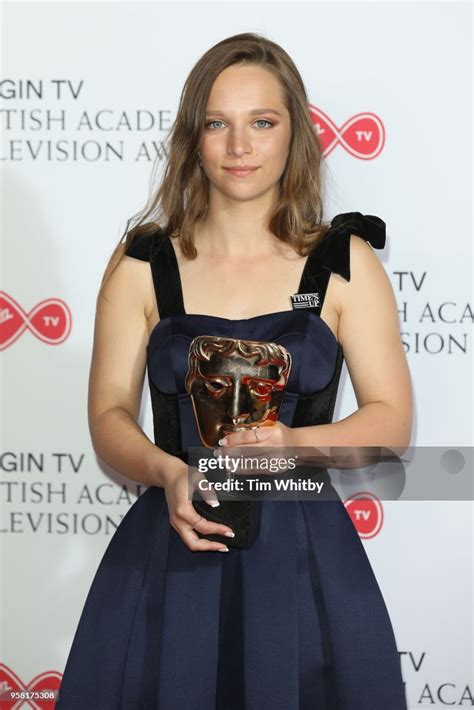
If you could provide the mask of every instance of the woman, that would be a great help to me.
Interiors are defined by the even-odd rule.
[[[263,501],[259,536],[246,550],[222,545],[231,527],[199,515],[188,497],[187,448],[201,445],[184,381],[190,341],[201,334],[282,343],[291,354],[292,367],[278,421],[272,426],[233,432],[220,441],[221,446],[283,447],[380,446],[404,450],[409,444],[412,418],[410,378],[399,334],[396,305],[388,277],[369,243],[380,249],[386,241],[383,221],[357,212],[339,215],[328,225],[322,223],[321,151],[309,117],[306,91],[296,67],[281,46],[250,32],[223,40],[203,55],[187,78],[171,136],[169,158],[160,188],[149,207],[110,260],[98,300],[89,397],[89,421],[95,451],[107,464],[131,479],[150,486],[128,512],[108,546],[90,589],[65,669],[57,707],[63,709],[156,708],[160,710],[259,710],[266,705],[274,710],[402,710],[406,705],[394,636],[387,610],[362,544],[341,500],[335,495],[328,501]],[[359,409],[343,420],[331,423],[343,357],[347,364]],[[144,375],[147,364],[155,427],[155,445],[137,425]],[[312,294],[305,307],[292,307],[293,294]],[[215,493],[202,493],[207,503],[218,503]]]

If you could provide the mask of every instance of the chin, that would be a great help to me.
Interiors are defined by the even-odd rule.
[[[278,188],[278,182],[277,184],[273,184],[261,186],[239,185],[234,189],[229,191],[229,185],[223,186],[213,185],[213,189],[225,198],[238,201],[246,201],[258,199],[267,193],[272,191]]]

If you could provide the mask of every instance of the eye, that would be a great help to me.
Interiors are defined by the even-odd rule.
[[[206,123],[204,127],[209,128],[214,124],[223,124],[223,122],[219,120],[215,119]],[[268,128],[269,127],[273,127],[274,124],[270,121],[266,119],[256,119],[258,120],[254,122],[256,123],[261,123],[268,124]],[[262,128],[266,128],[267,126],[259,126]]]
[[[260,398],[264,398],[268,397],[272,394],[273,390],[272,384],[263,382],[255,382],[252,386],[252,390],[255,395]]]
[[[214,121],[210,121],[205,124],[206,126],[206,128],[208,128],[213,124],[218,123],[222,123],[222,121],[216,120],[212,120]]]
[[[206,388],[211,395],[216,396],[220,396],[226,389],[227,385],[221,381],[217,380],[206,380],[205,383]]]
[[[273,125],[273,123],[266,119],[259,119],[255,122],[257,123],[262,122],[267,123],[271,128]]]

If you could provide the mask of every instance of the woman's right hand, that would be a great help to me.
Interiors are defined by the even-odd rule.
[[[169,511],[170,524],[178,533],[186,546],[193,551],[228,551],[228,548],[221,543],[198,537],[195,530],[204,535],[233,533],[232,529],[226,525],[213,522],[206,519],[197,512],[188,496],[188,487],[196,488],[198,481],[205,478],[197,469],[193,469],[193,474],[188,473],[191,469],[182,459],[177,459],[177,463],[167,472],[164,483],[164,489]],[[218,502],[215,492],[211,490],[201,490],[200,494],[207,504]],[[188,483],[188,476],[193,478]]]

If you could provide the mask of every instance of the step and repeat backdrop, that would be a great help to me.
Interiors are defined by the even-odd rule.
[[[416,401],[413,434],[401,481],[422,480],[413,494],[389,501],[374,493],[364,496],[345,476],[345,502],[373,566],[392,618],[409,707],[473,707],[473,486],[457,484],[471,480],[473,424],[472,325],[472,8],[469,2],[146,2],[22,3],[3,3],[0,97],[2,193],[1,361],[2,365],[1,516],[1,626],[0,693],[58,687],[83,604],[96,569],[114,531],[144,488],[103,465],[92,450],[87,422],[87,388],[97,291],[105,266],[131,215],[141,209],[158,180],[166,158],[165,140],[174,119],[184,81],[198,57],[219,40],[246,30],[261,33],[282,45],[294,59],[306,83],[314,129],[323,145],[327,219],[340,212],[356,211],[380,216],[387,224],[387,246],[378,254],[390,278],[398,305],[400,333],[410,368]],[[348,372],[344,369],[334,419],[349,415],[357,407]],[[152,439],[151,407],[146,384],[139,423]],[[52,707],[46,701],[7,703],[0,707]]]

